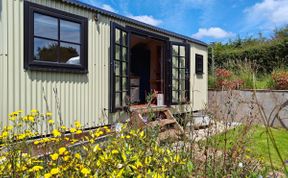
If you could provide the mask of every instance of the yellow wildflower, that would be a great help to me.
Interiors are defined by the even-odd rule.
[[[32,116],[28,116],[28,120],[32,122],[36,121],[34,120],[36,119]]]
[[[61,132],[60,132],[56,129],[55,128],[52,132],[53,136],[56,137],[61,136]]]
[[[77,129],[75,128],[70,128],[70,132],[73,133],[77,131]]]
[[[33,109],[29,112],[34,113],[38,113],[38,110],[34,109]]]
[[[6,128],[8,131],[13,129],[13,126],[7,126]]]
[[[70,156],[65,156],[63,159],[64,161],[68,161],[70,158]]]
[[[127,135],[126,138],[129,139],[130,137],[130,135]]]
[[[91,173],[90,169],[86,168],[82,168],[81,171],[81,173],[85,175],[86,176],[90,174]]]
[[[50,155],[51,159],[55,161],[56,160],[57,160],[59,156],[58,153],[55,153]]]
[[[25,139],[26,135],[27,134],[21,134],[19,135],[18,136],[18,140],[20,140]]]
[[[49,124],[54,124],[54,120],[50,119],[48,121]]]
[[[59,154],[61,155],[65,154],[64,153],[67,149],[65,147],[61,147],[60,149],[59,147]]]
[[[40,143],[37,139],[35,142],[34,140],[34,144],[37,145]]]
[[[52,176],[53,175],[49,173],[45,173],[47,174],[44,174],[44,178],[51,178]]]
[[[59,168],[52,168],[50,172],[52,174],[50,175],[55,175],[59,173],[59,171],[60,173]]]
[[[52,115],[52,113],[51,112],[47,112],[46,115],[47,117],[51,117]]]
[[[76,157],[74,158],[81,159],[81,155],[78,153],[77,152],[74,156]]]
[[[14,116],[13,116],[9,118],[9,120],[14,121],[15,121],[16,117]]]
[[[81,127],[81,123],[79,121],[75,121],[77,122],[74,122],[74,124],[76,128],[80,128]]]
[[[104,134],[103,131],[96,131],[95,136],[98,137]]]
[[[30,170],[30,172],[34,171],[35,172],[42,170],[44,168],[41,166],[33,166]]]
[[[67,129],[66,126],[61,126],[61,129],[66,130]]]
[[[6,131],[5,130],[2,134],[2,137],[5,138],[8,136],[8,132]]]
[[[81,134],[82,132],[82,130],[78,130],[77,129],[76,134]]]

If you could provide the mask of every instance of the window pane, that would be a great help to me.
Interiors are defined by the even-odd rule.
[[[48,61],[53,62],[57,62],[57,53],[58,47],[57,42],[50,40],[41,39],[37,38],[34,38],[34,59],[37,60]]]
[[[122,83],[123,91],[124,91],[128,90],[127,85],[127,78],[125,77],[123,78],[122,79]]]
[[[184,46],[180,46],[180,56],[185,56],[185,47]]]
[[[185,69],[180,69],[180,75],[179,79],[183,79],[181,80],[185,79]]]
[[[178,79],[179,75],[178,77],[178,69],[177,68],[173,68],[172,71],[172,78],[174,79]]]
[[[60,43],[60,46],[59,51],[60,57],[59,61],[60,63],[75,64],[80,64],[80,45],[76,45],[67,43]]]
[[[121,83],[120,78],[121,77],[115,77],[115,90],[116,92],[121,91],[121,86],[120,88],[121,84],[120,81]]]
[[[115,32],[115,43],[120,44],[120,34],[121,34],[119,29],[116,29]]]
[[[115,75],[120,76],[120,62],[118,61],[114,61],[114,63]]]
[[[115,45],[115,59],[121,60],[120,59],[120,49],[121,49],[119,45]]]
[[[122,62],[122,76],[127,76],[126,72],[127,74],[127,72],[126,68],[127,70],[127,63],[126,62]]]
[[[177,103],[178,101],[178,92],[176,91],[172,91],[172,101],[173,103]]]
[[[123,61],[127,61],[127,48],[126,47],[122,47],[122,59]]]
[[[44,37],[58,40],[58,19],[53,17],[48,16],[39,14],[38,13],[34,13],[34,35],[42,37]]]
[[[172,63],[173,67],[176,67],[177,69],[178,65],[178,57],[177,56],[173,56],[172,59]]]
[[[178,46],[177,45],[173,45],[172,49],[173,47],[172,52],[172,53],[174,56],[178,56]]]
[[[179,83],[180,81],[180,86],[179,90],[182,91],[186,89],[185,86],[185,80],[180,80]]]
[[[185,66],[185,57],[180,57],[180,68],[185,68],[186,64]]]
[[[60,39],[65,41],[77,43],[80,43],[80,24],[78,23],[68,21],[64,20],[60,20]]]
[[[127,33],[123,31],[122,32],[122,45],[127,46]]]
[[[177,80],[172,80],[172,90],[179,90],[178,83],[180,82]]]
[[[121,105],[120,101],[121,103],[120,97],[121,99],[121,93],[115,93],[115,107],[121,107],[120,103]]]
[[[126,106],[128,103],[128,97],[126,92],[123,92],[122,95],[122,106]]]
[[[186,96],[186,91],[184,90],[180,92],[180,101],[182,102],[186,102],[187,101]]]

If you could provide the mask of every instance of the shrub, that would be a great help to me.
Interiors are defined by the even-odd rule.
[[[279,70],[277,71],[273,71],[272,74],[272,78],[275,90],[276,89],[284,90],[288,89],[288,71],[283,70]]]
[[[215,70],[216,80],[215,84],[216,88],[221,89],[228,89],[233,90],[231,89],[236,89],[240,88],[243,84],[244,83],[243,80],[239,79],[232,79],[233,73],[230,71],[226,69],[220,68],[218,68]]]
[[[12,123],[12,125],[3,128],[0,135],[1,148],[2,148],[0,160],[0,177],[42,177],[46,178],[51,177],[150,177],[164,177],[168,176],[185,177],[191,173],[192,169],[192,163],[187,160],[182,153],[166,147],[160,146],[157,140],[154,132],[148,130],[130,129],[124,127],[120,133],[112,133],[108,127],[99,128],[89,132],[89,134],[81,139],[77,139],[78,135],[83,133],[80,122],[75,122],[73,127],[69,129],[64,126],[59,125],[52,118],[51,113],[41,114],[36,110],[32,110],[30,114],[26,116],[21,116],[22,111],[15,112],[11,113],[9,118]],[[39,135],[38,129],[41,123],[45,123],[49,131],[52,133],[50,137],[40,137],[40,139],[30,140]],[[105,134],[110,134],[106,141],[102,142],[96,142],[96,140]],[[76,147],[68,146],[77,142],[84,145]],[[40,151],[44,156],[39,157],[39,153],[35,155],[35,151]],[[66,131],[70,131],[71,136],[64,135]]]

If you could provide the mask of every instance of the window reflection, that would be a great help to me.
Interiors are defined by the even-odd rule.
[[[36,60],[40,60],[53,62],[57,62],[57,51],[58,45],[56,41],[48,40],[44,39],[34,38],[34,59]]]
[[[76,64],[80,64],[80,45],[75,45],[67,43],[60,43],[60,47],[59,50],[60,55],[59,62],[63,63]]]
[[[34,35],[39,37],[43,37],[47,38],[56,39],[58,38],[58,19],[53,17],[48,16],[39,14],[40,13],[34,13]]]
[[[80,24],[77,23],[64,20],[60,20],[60,40],[66,41],[67,42],[80,43]]]

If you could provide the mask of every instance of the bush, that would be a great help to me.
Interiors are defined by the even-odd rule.
[[[220,68],[218,68],[215,70],[216,80],[215,84],[216,88],[221,89],[228,89],[233,90],[231,89],[236,89],[240,88],[243,84],[244,82],[240,79],[234,79],[232,78],[233,74],[232,72],[226,69]]]
[[[130,129],[123,127],[122,133],[112,133],[108,127],[99,128],[94,131],[90,131],[88,135],[79,140],[77,135],[82,134],[81,123],[75,122],[73,127],[69,129],[64,126],[58,125],[52,118],[51,113],[41,114],[36,110],[32,110],[30,114],[26,116],[21,116],[22,111],[15,112],[11,113],[9,119],[13,124],[2,129],[0,137],[1,147],[2,148],[0,160],[0,177],[43,177],[47,178],[52,177],[151,177],[164,177],[168,176],[185,177],[191,173],[193,165],[185,158],[183,154],[167,147],[160,146],[157,140],[154,132],[148,130]],[[41,124],[46,125],[48,130],[52,133],[51,137],[40,137],[40,139],[30,140],[38,136],[38,129]],[[110,134],[107,140],[103,142],[96,142],[96,140],[105,134]],[[77,143],[83,143],[83,146],[77,147],[68,146]],[[66,131],[70,131],[71,136],[64,135]],[[40,151],[36,156],[35,151]]]
[[[277,70],[272,72],[272,76],[273,84],[275,89],[286,90],[288,89],[288,71],[282,70]]]

